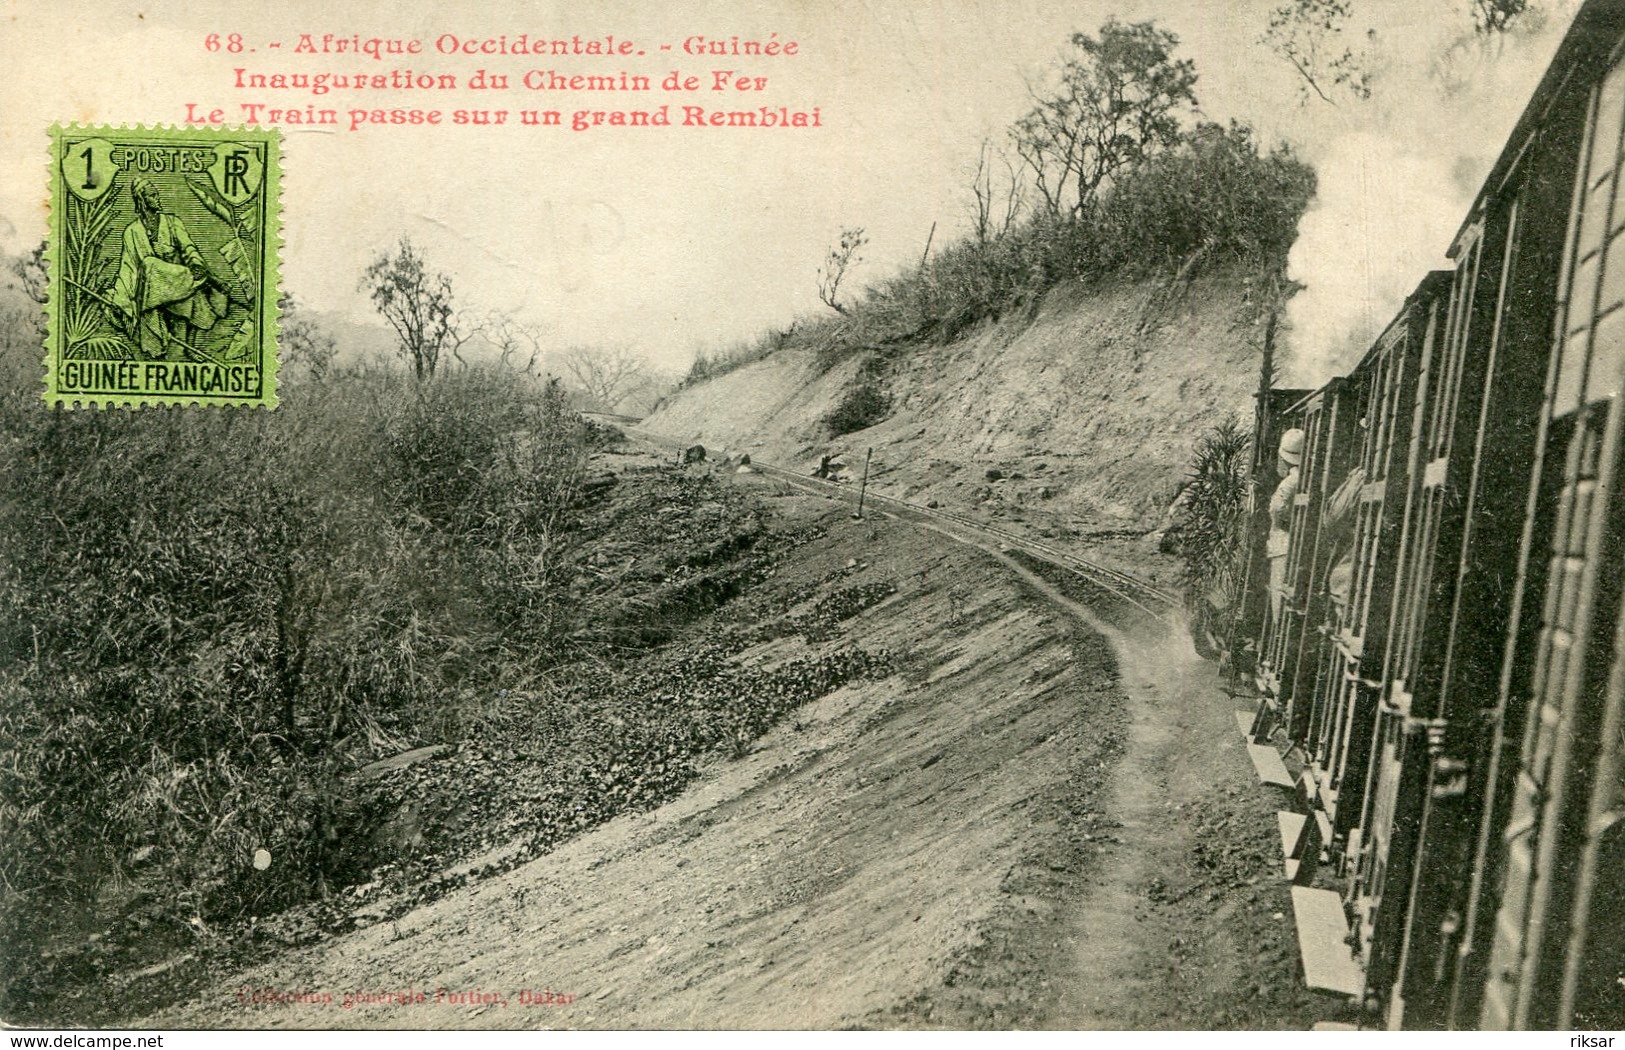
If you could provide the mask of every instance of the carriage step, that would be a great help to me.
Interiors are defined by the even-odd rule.
[[[1306,985],[1311,989],[1352,998],[1359,997],[1363,988],[1363,974],[1346,941],[1348,929],[1340,895],[1334,891],[1294,885],[1291,889],[1295,922]]]
[[[1307,819],[1304,815],[1289,811],[1277,811],[1278,825],[1281,839],[1285,874],[1289,880],[1296,877],[1300,864],[1299,854],[1303,829]]]
[[[1288,788],[1294,787],[1294,782],[1287,770],[1278,751],[1272,746],[1253,743],[1247,745],[1249,755],[1261,783]]]
[[[1320,836],[1320,840],[1323,845],[1330,846],[1333,840],[1333,825],[1323,809],[1316,809],[1314,813]]]
[[[1320,808],[1320,791],[1310,768],[1305,767],[1302,771],[1294,786],[1299,801],[1305,811],[1313,812]]]

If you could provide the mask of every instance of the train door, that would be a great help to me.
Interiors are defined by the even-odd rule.
[[[1415,676],[1425,649],[1441,631],[1429,624],[1435,572],[1454,565],[1451,518],[1461,511],[1461,462],[1470,452],[1464,416],[1478,401],[1462,394],[1473,386],[1464,376],[1470,371],[1485,227],[1482,220],[1468,223],[1455,244],[1456,271],[1432,289],[1428,332],[1420,343],[1403,489],[1387,495],[1404,506],[1385,617],[1379,682],[1368,750],[1368,785],[1360,816],[1359,841],[1351,845],[1356,875],[1350,888],[1367,963],[1367,996],[1376,1003],[1388,1002],[1401,961],[1405,912],[1416,896],[1410,890],[1411,871],[1397,866],[1411,861],[1418,831],[1415,811],[1425,786],[1426,724],[1418,718]]]
[[[1308,390],[1270,389],[1260,392],[1255,413],[1253,446],[1249,469],[1250,507],[1242,582],[1225,639],[1232,682],[1253,680],[1259,669],[1264,648],[1264,633],[1270,610],[1267,534],[1269,530],[1269,501],[1280,479],[1277,470],[1278,445],[1281,434],[1291,426],[1286,417],[1290,407],[1306,397]]]
[[[1436,322],[1431,300],[1433,285],[1448,284],[1448,274],[1439,274],[1423,283],[1376,349],[1371,360],[1360,425],[1365,437],[1359,476],[1346,479],[1350,491],[1356,493],[1355,528],[1342,570],[1335,564],[1327,571],[1335,607],[1339,591],[1344,595],[1339,631],[1333,640],[1343,656],[1337,704],[1328,727],[1327,753],[1331,779],[1339,797],[1335,834],[1342,837],[1355,828],[1362,813],[1377,699],[1385,678],[1383,665],[1394,574],[1400,537],[1400,517],[1409,474],[1409,455],[1421,348]]]
[[[1449,273],[1433,274],[1417,291],[1384,348],[1383,367],[1372,375],[1372,393],[1366,418],[1375,440],[1363,465],[1367,473],[1352,587],[1350,628],[1337,641],[1348,656],[1338,753],[1338,777],[1344,782],[1365,778],[1357,809],[1353,799],[1339,807],[1338,820],[1348,838],[1347,855],[1353,866],[1349,895],[1357,919],[1358,947],[1371,987],[1383,987],[1393,970],[1392,936],[1379,935],[1379,925],[1393,923],[1395,912],[1403,910],[1408,873],[1401,867],[1390,884],[1390,861],[1400,862],[1409,855],[1408,823],[1394,820],[1402,771],[1403,722],[1378,704],[1387,675],[1384,661],[1393,595],[1392,585],[1400,546],[1400,519],[1411,468],[1418,375],[1427,351],[1439,336],[1441,289],[1449,289]]]
[[[1625,776],[1625,606],[1614,611],[1613,667],[1609,678],[1600,725],[1594,791],[1585,819],[1586,840],[1580,862],[1567,960],[1558,1013],[1564,1023],[1590,1029],[1618,1029],[1625,1026],[1625,894]]]
[[[1324,394],[1323,390],[1314,393],[1287,411],[1283,421],[1287,429],[1298,428],[1305,432],[1305,441],[1300,457],[1297,486],[1287,513],[1287,554],[1271,558],[1268,610],[1258,679],[1261,690],[1279,706],[1289,703],[1303,612],[1304,569],[1307,545],[1318,522],[1318,508],[1308,500],[1304,482],[1310,471],[1310,448],[1313,436],[1312,419]],[[1274,562],[1281,564],[1278,581]]]
[[[1584,820],[1584,842],[1576,880],[1575,897],[1557,1018],[1561,1023],[1581,1028],[1615,1030],[1625,1027],[1625,754],[1625,609],[1625,605],[1614,610],[1615,629],[1612,644],[1612,667],[1602,704],[1594,772],[1594,787]]]
[[[1615,53],[1612,66],[1593,92],[1571,231],[1562,320],[1544,422],[1535,515],[1550,521],[1526,554],[1525,574],[1541,582],[1525,590],[1534,642],[1528,708],[1501,846],[1501,893],[1487,960],[1480,1023],[1487,1028],[1555,1028],[1581,1019],[1625,1017],[1625,961],[1620,929],[1620,769],[1619,609],[1625,565],[1625,500],[1620,499],[1621,386],[1625,379],[1625,195],[1620,192],[1622,131],[1625,127],[1625,67]],[[1537,614],[1532,601],[1542,591]]]
[[[1303,424],[1305,435],[1301,482],[1295,505],[1288,573],[1293,579],[1295,602],[1294,636],[1286,641],[1291,648],[1283,668],[1283,687],[1287,700],[1287,727],[1291,741],[1306,745],[1322,661],[1327,601],[1326,585],[1328,545],[1322,541],[1322,517],[1331,486],[1341,479],[1353,457],[1351,433],[1356,392],[1343,377],[1331,380],[1306,403]]]
[[[1349,602],[1356,551],[1368,537],[1363,529],[1370,507],[1362,490],[1349,506],[1351,470],[1327,470],[1324,479],[1324,504],[1321,513],[1321,550],[1316,561],[1321,572],[1313,577],[1313,591],[1323,595],[1313,629],[1318,635],[1319,659],[1305,740],[1305,757],[1324,787],[1337,793],[1336,740],[1348,676],[1357,674],[1358,656],[1352,649],[1354,614]],[[1363,470],[1376,456],[1381,437],[1367,425],[1367,408],[1384,371],[1383,344],[1393,332],[1389,330],[1346,379],[1337,408],[1350,419],[1344,429],[1350,454],[1340,458]]]
[[[1422,373],[1416,416],[1417,463],[1410,479],[1401,551],[1395,589],[1394,626],[1384,662],[1389,674],[1385,702],[1403,717],[1410,715],[1412,674],[1426,641],[1428,607],[1435,564],[1442,558],[1450,561],[1452,552],[1440,550],[1439,541],[1448,516],[1460,499],[1450,485],[1452,456],[1458,452],[1458,426],[1463,373],[1467,366],[1484,229],[1481,221],[1469,226],[1458,241],[1456,278],[1453,283],[1444,339]]]

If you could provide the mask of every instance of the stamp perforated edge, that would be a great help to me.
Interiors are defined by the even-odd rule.
[[[277,386],[280,350],[281,253],[283,246],[281,204],[282,136],[277,129],[237,125],[113,124],[53,123],[48,130],[46,203],[50,213],[44,257],[49,294],[42,308],[46,316],[43,366],[45,370],[43,400],[49,408],[128,408],[189,406],[272,410],[278,405]],[[58,281],[61,212],[55,198],[55,181],[60,139],[65,135],[86,133],[102,135],[135,134],[181,137],[203,132],[267,142],[267,156],[275,161],[266,165],[264,189],[266,196],[265,238],[267,271],[262,281],[269,295],[264,311],[265,331],[261,333],[263,396],[250,400],[225,400],[202,395],[138,396],[60,394],[55,390],[55,353],[58,310],[53,300]]]

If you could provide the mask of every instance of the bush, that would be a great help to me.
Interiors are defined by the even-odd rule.
[[[1179,499],[1180,511],[1174,541],[1183,562],[1181,578],[1192,619],[1192,630],[1198,641],[1213,616],[1231,607],[1238,592],[1245,553],[1248,491],[1247,474],[1252,438],[1235,419],[1226,420],[1197,440],[1191,469]]]
[[[824,423],[831,438],[839,437],[871,426],[885,418],[890,408],[890,398],[885,389],[883,371],[875,357],[871,357],[858,371],[835,407],[825,416]]]
[[[585,433],[556,386],[536,386],[508,371],[471,369],[419,383],[395,371],[352,370],[296,385],[276,412],[176,409],[48,411],[38,401],[38,342],[8,339],[0,395],[0,566],[0,818],[0,868],[8,974],[40,970],[27,962],[58,927],[135,908],[182,940],[219,921],[305,899],[358,863],[357,837],[337,834],[351,803],[339,774],[359,762],[412,745],[456,739],[467,726],[466,691],[528,678],[571,653],[569,532],[585,457]],[[269,872],[255,872],[247,862],[263,846],[275,858]],[[8,983],[0,1002],[26,1006],[27,988]],[[24,901],[71,902],[54,910]]]
[[[1248,126],[1234,122],[1227,128],[1214,124],[1202,124],[1177,149],[1155,156],[1122,179],[1111,194],[1099,222],[1099,265],[1106,269],[1133,272],[1177,267],[1194,258],[1284,262],[1296,235],[1298,222],[1315,190],[1314,171],[1283,144],[1267,155],[1260,153]]]

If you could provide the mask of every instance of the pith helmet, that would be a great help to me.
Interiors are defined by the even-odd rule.
[[[1301,462],[1302,452],[1305,434],[1301,429],[1294,428],[1287,431],[1283,434],[1279,445],[1279,457],[1289,464],[1296,466]]]

